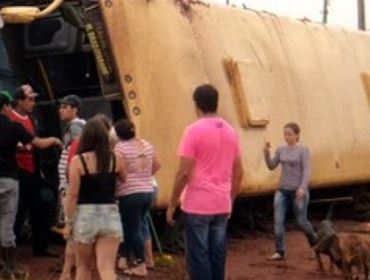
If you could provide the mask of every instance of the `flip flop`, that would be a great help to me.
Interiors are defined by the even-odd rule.
[[[136,272],[131,269],[126,269],[128,270],[124,270],[123,273],[128,276],[131,276],[139,278],[146,278],[148,274],[147,273],[145,274],[140,274]]]
[[[154,270],[155,269],[155,265],[154,262],[152,263],[146,263],[146,268],[149,270]]]
[[[117,265],[116,266],[118,271],[123,272],[125,270],[129,269],[129,267],[126,259],[126,261],[120,261],[121,259],[120,257],[117,261]]]

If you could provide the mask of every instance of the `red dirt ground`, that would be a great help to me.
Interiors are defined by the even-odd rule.
[[[229,252],[227,266],[227,279],[234,280],[276,280],[290,280],[323,279],[327,280],[336,279],[344,279],[338,270],[333,274],[324,274],[317,271],[317,263],[313,253],[306,242],[304,234],[294,229],[287,233],[287,259],[283,262],[271,262],[266,259],[274,250],[274,243],[272,234],[258,233],[248,233],[247,238],[243,240],[237,239],[230,240]],[[27,264],[31,270],[30,280],[57,280],[59,275],[50,271],[56,261],[51,259],[30,258],[30,253],[27,248],[23,248],[21,261]],[[175,280],[186,279],[185,265],[183,257],[175,257],[176,261],[176,267],[172,268],[157,268],[151,272],[147,279],[158,279]],[[334,223],[343,231],[367,227],[369,225],[342,221]],[[122,276],[120,279],[131,279]],[[325,263],[328,269],[329,264]]]

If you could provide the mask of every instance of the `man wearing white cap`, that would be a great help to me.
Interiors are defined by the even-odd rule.
[[[0,223],[1,227],[0,236],[0,248],[2,263],[2,268],[0,272],[0,279],[14,279],[25,276],[27,270],[16,261],[16,240],[14,232],[14,224],[16,217],[19,192],[19,177],[16,157],[17,147],[20,143],[32,145],[40,149],[45,149],[54,145],[61,146],[60,140],[54,137],[42,138],[36,137],[27,131],[21,124],[14,122],[9,119],[11,112],[11,108],[10,104],[12,99],[8,92],[0,92],[0,135],[5,136],[0,138]]]
[[[48,245],[49,225],[43,208],[44,204],[41,195],[41,186],[42,188],[38,158],[37,159],[34,147],[30,144],[26,145],[19,143],[17,150],[17,162],[20,170],[19,175],[20,188],[19,205],[15,228],[16,235],[19,236],[28,212],[29,213],[32,236],[32,247],[34,256],[47,256],[52,257],[57,255],[48,250]],[[29,84],[25,84],[16,89],[14,98],[15,102],[15,106],[10,115],[11,120],[19,123],[33,136],[37,136],[37,126],[35,121],[31,114],[33,113],[36,103],[36,98],[38,95]]]

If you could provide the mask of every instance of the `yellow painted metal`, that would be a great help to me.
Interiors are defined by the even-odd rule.
[[[370,106],[370,72],[365,72],[361,73],[361,76],[365,92],[366,92],[369,104]]]
[[[313,174],[311,183],[313,187],[324,187],[370,181],[370,111],[366,93],[361,80],[361,73],[370,71],[370,37],[367,33],[328,28],[319,24],[279,17],[270,14],[219,6],[192,5],[190,10],[183,10],[173,0],[136,0],[112,1],[100,0],[113,52],[125,94],[129,115],[136,124],[141,135],[154,143],[162,159],[163,167],[158,177],[161,188],[159,202],[160,206],[165,206],[169,198],[177,165],[176,150],[184,128],[197,118],[193,109],[192,94],[195,87],[204,83],[213,83],[220,91],[220,113],[237,128],[241,139],[246,176],[243,185],[243,195],[259,195],[272,192],[276,187],[281,171],[271,172],[267,170],[262,155],[263,144],[269,140],[274,148],[282,143],[282,128],[285,123],[296,120],[302,127],[301,141],[310,147],[313,158]],[[234,62],[238,75],[234,76],[225,70],[225,60]],[[253,120],[264,121],[259,126],[252,126]],[[238,104],[235,97],[242,98]],[[235,84],[238,90],[235,95]]]
[[[265,91],[269,89],[264,80],[265,74],[262,68],[250,61],[236,61],[231,58],[227,58],[225,61],[225,69],[227,73],[232,90],[234,93],[235,105],[239,114],[240,124],[246,128],[250,126],[253,127],[265,127],[268,123],[268,111],[266,105],[265,97],[267,93]]]

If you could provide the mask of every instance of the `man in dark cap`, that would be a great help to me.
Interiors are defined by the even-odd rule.
[[[67,178],[66,174],[67,168],[67,162],[69,149],[72,143],[75,139],[79,138],[86,122],[78,117],[82,103],[80,98],[75,95],[69,95],[60,100],[60,105],[59,112],[60,120],[65,124],[65,128],[62,136],[63,144],[64,144],[58,168],[59,172],[59,190],[64,191],[67,186]]]
[[[63,135],[63,142],[65,146],[69,146],[73,140],[81,135],[84,126],[86,122],[84,120],[79,118],[79,115],[82,103],[80,98],[76,95],[68,95],[61,100],[60,101],[59,115],[61,121],[66,124]]]
[[[9,95],[0,92],[0,135],[5,136],[0,138],[0,226],[1,230],[0,233],[1,255],[4,262],[4,268],[2,272],[1,279],[13,279],[16,275],[25,272],[15,263],[16,239],[14,232],[14,225],[16,217],[18,205],[19,187],[19,175],[16,157],[17,149],[20,144],[25,145],[31,145],[34,147],[42,149],[50,147],[54,145],[61,146],[60,140],[54,137],[44,138],[39,138],[25,129],[21,124],[11,121],[9,117],[12,112],[10,104],[11,102]]]
[[[56,257],[58,255],[48,250],[48,240],[50,223],[48,217],[45,213],[46,202],[44,200],[42,194],[42,189],[44,185],[41,179],[40,164],[37,152],[32,145],[27,145],[19,144],[17,148],[17,162],[20,170],[19,173],[20,191],[18,212],[15,227],[16,237],[20,237],[24,223],[28,214],[32,233],[32,251],[34,256],[41,257]],[[15,106],[10,115],[11,120],[20,124],[32,135],[36,136],[38,132],[37,122],[32,115],[36,104],[36,99],[38,95],[29,84],[24,84],[15,90],[14,101]]]
[[[58,168],[59,174],[59,192],[58,223],[54,230],[60,233],[61,229],[64,225],[64,210],[63,203],[68,186],[67,173],[69,151],[72,143],[78,139],[82,133],[85,124],[85,120],[79,118],[79,114],[82,102],[78,96],[74,95],[69,95],[60,100],[59,115],[60,119],[65,125],[65,127],[62,138],[63,138],[63,148],[59,162]],[[74,255],[72,242],[69,239],[66,246],[64,264],[61,277],[60,279],[70,279],[74,262]]]
[[[59,193],[60,199],[65,196],[65,192],[68,186],[67,177],[67,165],[69,150],[73,141],[79,138],[86,122],[78,117],[82,103],[79,97],[75,95],[66,95],[60,102],[59,112],[60,120],[65,124],[65,128],[63,132],[62,138],[63,142],[63,148],[59,162],[58,166],[59,176]],[[60,208],[58,211],[58,225],[59,227],[63,226],[64,221],[63,208],[59,200]]]

